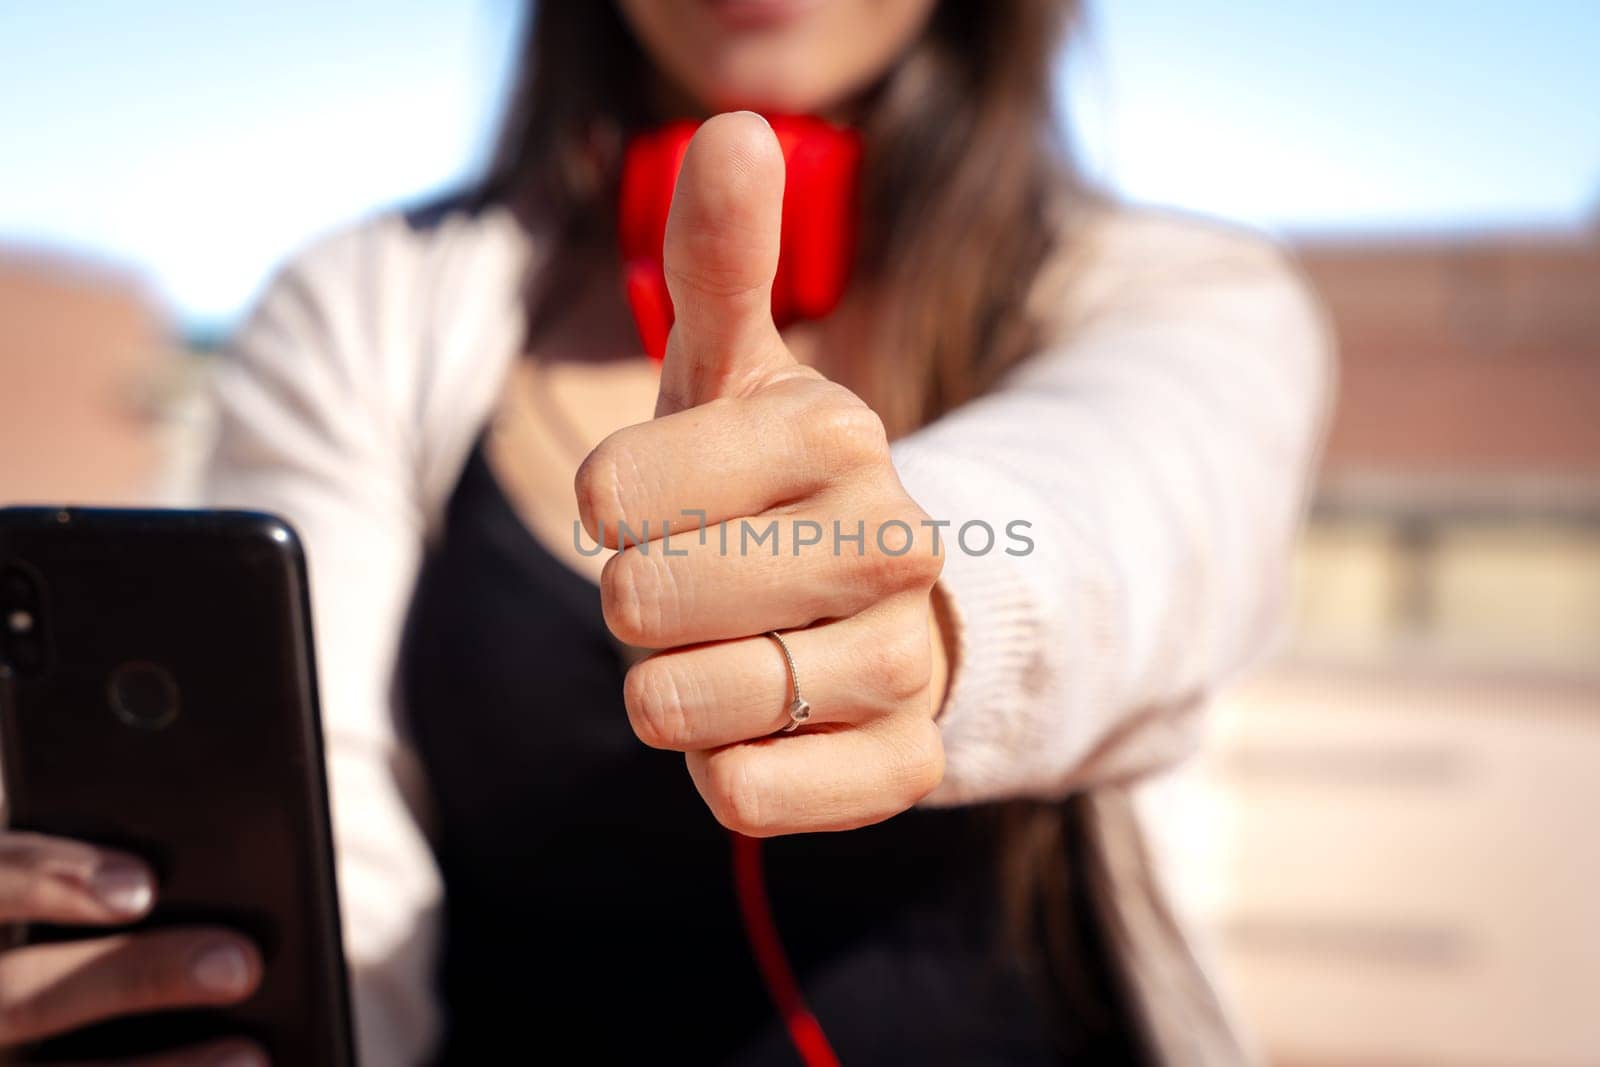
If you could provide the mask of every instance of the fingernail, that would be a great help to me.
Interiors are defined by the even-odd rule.
[[[251,978],[250,964],[243,950],[234,943],[222,943],[206,950],[195,959],[192,970],[193,977],[198,986],[210,993],[226,996],[240,995],[248,990]]]
[[[150,875],[141,865],[126,860],[111,860],[100,866],[91,876],[90,888],[103,905],[112,911],[129,916],[141,915],[149,909],[154,900],[154,888]]]
[[[259,1052],[252,1049],[237,1049],[226,1052],[215,1061],[212,1067],[267,1067],[267,1059]]]

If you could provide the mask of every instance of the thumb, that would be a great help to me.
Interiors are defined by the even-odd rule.
[[[764,119],[750,111],[717,115],[701,125],[688,146],[677,181],[666,228],[663,263],[675,318],[663,361],[656,414],[660,416],[718,398],[745,393],[772,372],[794,364],[774,324],[771,313],[772,287],[779,257],[785,165],[779,142]]]

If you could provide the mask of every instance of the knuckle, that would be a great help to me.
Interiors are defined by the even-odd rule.
[[[874,524],[868,523],[868,551],[851,558],[858,571],[857,579],[881,597],[899,592],[931,588],[937,580],[942,567],[942,559],[933,551],[927,529],[922,525],[927,517],[917,509],[899,509],[891,511]]]
[[[918,575],[918,588],[931,589],[937,584],[941,577],[945,564],[944,556],[933,549],[930,544],[919,550],[917,555]]]
[[[902,577],[908,589],[920,591],[931,589],[942,573],[944,562],[942,554],[934,550],[931,534],[927,526],[928,516],[914,505],[902,517],[901,521],[905,522],[916,534],[909,551],[900,558],[903,565]]]
[[[715,755],[707,764],[707,802],[718,822],[729,830],[751,837],[769,836],[772,831],[767,823],[767,810],[762,801],[760,788],[749,762],[740,749],[729,749]]]
[[[932,666],[931,638],[926,623],[919,619],[907,625],[898,626],[876,649],[878,660],[875,673],[887,689],[889,697],[897,704],[913,700],[925,694],[930,683]]]
[[[935,789],[943,779],[945,768],[945,753],[941,734],[935,722],[921,719],[904,746],[901,756],[900,774],[904,807],[910,807],[923,799]]]
[[[581,462],[575,477],[574,486],[581,517],[597,536],[601,528],[614,531],[619,523],[627,519],[624,496],[622,472],[631,466],[626,443],[619,436],[626,431],[618,431],[600,442]]]
[[[693,740],[691,726],[676,673],[673,669],[654,659],[647,659],[633,666],[626,675],[624,685],[624,699],[635,734],[645,744],[654,748],[676,750],[687,748]]]
[[[852,584],[866,592],[875,602],[898,592],[905,586],[904,567],[901,558],[882,551],[875,545],[869,545],[868,551],[852,560],[852,568],[855,572]],[[897,536],[897,531],[891,530],[884,536],[891,538]]]
[[[604,565],[601,578],[601,598],[603,615],[609,629],[621,642],[640,647],[651,647],[661,619],[661,589],[647,556],[637,549],[629,549],[617,553]]]
[[[944,567],[944,557],[942,551],[935,551],[932,533],[928,525],[929,516],[908,499],[907,504],[899,518],[916,534],[909,551],[901,557],[909,589],[929,589],[938,581]]]
[[[831,386],[820,403],[808,414],[805,424],[809,445],[827,458],[830,469],[850,471],[889,461],[889,446],[887,432],[882,419],[867,405],[842,387]]]

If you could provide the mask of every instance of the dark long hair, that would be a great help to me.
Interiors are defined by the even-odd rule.
[[[1050,215],[1077,190],[1053,102],[1052,71],[1064,34],[1078,19],[1078,0],[1003,0],[979,4],[944,0],[919,38],[860,103],[857,120],[866,140],[863,228],[853,288],[865,293],[872,312],[871,361],[860,390],[898,436],[983,393],[1001,372],[1034,350],[1039,340],[1024,303],[1060,229]],[[551,234],[564,269],[541,272],[529,301],[532,340],[594,273],[574,266],[604,262],[614,247],[613,219],[620,155],[630,132],[661,120],[651,65],[612,2],[546,1],[534,7],[518,76],[481,199],[511,205]]]
[[[1004,371],[1038,348],[1041,328],[1029,314],[1028,299],[1042,266],[1067,232],[1060,209],[1088,198],[1074,176],[1053,102],[1053,63],[1080,14],[1078,0],[942,0],[919,38],[860,102],[855,117],[866,143],[862,240],[852,286],[866,295],[874,356],[861,390],[894,435],[907,433],[987,390]],[[594,273],[583,268],[611,263],[618,163],[629,132],[660,121],[651,65],[611,1],[545,0],[534,11],[496,155],[478,198],[511,207],[552,239],[563,270],[539,272],[528,297],[530,345]],[[1067,857],[1088,855],[1073,842],[1085,832],[1079,813],[1066,805],[1017,802],[997,812],[1008,927],[1068,1001],[1076,1003]]]

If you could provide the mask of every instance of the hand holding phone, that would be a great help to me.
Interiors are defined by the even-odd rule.
[[[27,943],[0,953],[0,1048],[26,1047],[26,1055],[44,1060],[196,1067],[272,1062],[300,1067],[349,1067],[354,1062],[318,710],[305,560],[293,530],[273,516],[242,512],[0,509],[0,758],[13,832],[0,835],[0,919]]]
[[[16,947],[0,953],[0,1047],[15,1048],[113,1018],[167,1009],[232,1004],[253,994],[261,976],[261,957],[255,945],[235,932],[214,926],[175,927],[146,932],[121,932],[114,928],[143,919],[153,907],[156,891],[154,873],[137,857],[75,841],[28,832],[0,832],[0,922],[10,925],[41,923],[106,928],[105,934],[72,941]],[[263,1067],[268,1061],[258,1046],[242,1039],[223,1039],[134,1062],[163,1067]]]

